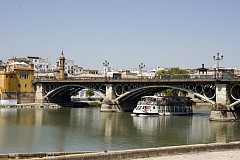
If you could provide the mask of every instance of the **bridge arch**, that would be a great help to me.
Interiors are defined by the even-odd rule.
[[[123,103],[121,102],[127,101],[129,103],[131,101],[135,100],[134,104],[135,102],[136,104],[136,99],[138,99],[143,96],[147,94],[152,94],[161,91],[165,90],[167,88],[176,89],[190,93],[212,104],[217,104],[214,101],[199,93],[194,92],[194,91],[179,87],[175,86],[167,85],[151,85],[149,86],[145,86],[134,89],[124,93],[114,100],[117,103],[121,105]]]
[[[48,92],[43,98],[49,102],[54,102],[63,101],[70,101],[71,96],[84,89],[90,89],[99,94],[102,98],[106,98],[105,94],[104,94],[99,90],[81,85],[73,84],[69,84],[71,85],[64,85],[56,88]]]
[[[229,105],[230,108],[235,107],[235,106],[240,107],[239,105],[240,103],[240,99],[236,101]]]

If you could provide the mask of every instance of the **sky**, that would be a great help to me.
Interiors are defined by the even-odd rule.
[[[48,59],[52,62],[55,62],[63,50],[66,59],[73,60],[75,64],[86,69],[103,69],[103,63],[106,59],[112,69],[137,69],[141,63],[145,64],[145,69],[152,69],[157,66],[162,67],[179,67],[184,69],[195,68],[199,68],[203,64],[207,67],[211,67],[217,64],[212,57],[218,53],[224,56],[223,60],[220,60],[220,67],[235,67],[240,68],[240,0],[131,0],[34,0],[0,0],[0,58],[4,61],[10,58],[15,57],[37,56]]]

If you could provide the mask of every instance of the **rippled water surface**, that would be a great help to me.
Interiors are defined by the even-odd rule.
[[[189,144],[232,141],[240,140],[240,122],[209,122],[210,108],[205,106],[194,107],[194,116],[172,116],[150,117],[132,117],[129,112],[121,113],[112,113],[100,112],[99,108],[71,108],[49,109],[11,109],[0,108],[0,153],[12,153],[35,152],[52,152],[75,151],[92,151],[128,149],[167,146]]]

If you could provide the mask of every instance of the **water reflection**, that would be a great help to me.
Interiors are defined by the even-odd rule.
[[[232,141],[240,140],[240,126],[239,122],[212,122],[208,121],[209,113],[203,112],[201,106],[197,112],[192,116],[170,116],[148,117],[133,117],[128,113],[110,113],[100,112],[98,108],[72,108],[50,109],[0,109],[0,153],[33,152],[52,152],[75,151],[104,150],[113,150],[139,148],[155,147],[188,144]]]
[[[215,141],[218,142],[226,142],[239,140],[239,138],[238,136],[236,137],[240,132],[240,123],[238,122],[220,122],[212,121],[210,122],[211,130],[212,133],[215,137]]]

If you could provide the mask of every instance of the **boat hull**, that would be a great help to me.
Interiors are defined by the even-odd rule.
[[[132,113],[131,116],[166,116],[177,115],[181,116],[182,115],[193,115],[193,113],[191,112],[184,112],[186,113],[181,112],[173,113],[168,112],[164,113]]]
[[[133,113],[130,115],[135,116],[159,116],[159,114],[157,113]]]

